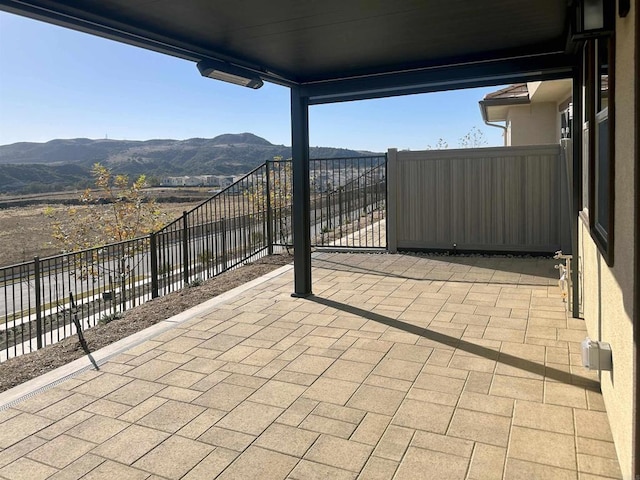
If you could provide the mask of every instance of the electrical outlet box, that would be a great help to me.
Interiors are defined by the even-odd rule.
[[[582,343],[582,362],[585,367],[591,370],[609,371],[612,370],[612,353],[611,346],[609,343],[598,341],[594,341],[587,337]]]

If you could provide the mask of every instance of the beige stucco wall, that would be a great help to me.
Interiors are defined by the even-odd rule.
[[[528,105],[516,106],[510,107],[507,116],[507,144],[511,146],[538,145],[551,144],[557,143],[559,136],[557,127],[558,121],[557,103],[553,102],[543,102],[539,103],[532,103]]]
[[[634,159],[636,154],[635,133],[640,126],[634,123],[634,105],[639,101],[635,96],[634,62],[638,60],[634,56],[634,21],[636,4],[632,3],[632,11],[625,19],[617,18],[616,34],[615,105],[615,225],[614,266],[609,268],[592,240],[587,227],[579,220],[581,270],[583,282],[583,303],[586,325],[592,339],[599,339],[610,343],[612,347],[614,367],[612,372],[603,372],[601,376],[601,386],[624,479],[631,479],[633,456],[633,423],[634,419],[633,324],[634,291],[633,280],[634,250],[634,222],[640,221],[639,212],[634,211]]]

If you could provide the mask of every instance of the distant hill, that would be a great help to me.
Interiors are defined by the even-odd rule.
[[[150,177],[211,174],[216,175],[237,175],[247,172],[267,160],[277,156],[291,158],[291,148],[283,145],[274,145],[267,140],[250,133],[224,134],[211,139],[195,138],[184,140],[158,139],[145,141],[73,139],[58,139],[43,143],[32,143],[24,142],[0,146],[0,192],[34,192],[86,186],[90,183],[90,169],[94,163],[99,162],[119,172],[132,175],[145,174]],[[312,158],[327,158],[361,156],[373,153],[339,148],[321,147],[312,147],[310,153]]]

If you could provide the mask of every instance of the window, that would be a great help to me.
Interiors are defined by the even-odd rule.
[[[613,52],[613,39],[604,37],[587,41],[584,48],[583,62],[584,66],[583,81],[584,85],[583,150],[583,212],[588,221],[591,235],[610,267],[613,263],[614,162],[614,127],[612,66]]]

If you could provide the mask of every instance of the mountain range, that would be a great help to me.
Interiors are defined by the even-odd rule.
[[[152,182],[164,176],[199,175],[238,175],[249,171],[265,161],[276,156],[291,158],[291,147],[273,144],[265,139],[250,133],[223,134],[210,139],[194,138],[183,140],[159,139],[141,141],[102,139],[58,139],[43,143],[23,142],[0,146],[0,192],[28,193],[86,187],[91,184],[90,168],[98,161],[116,172],[134,176],[145,174]],[[373,154],[372,152],[326,147],[311,147],[310,158],[354,157]]]

